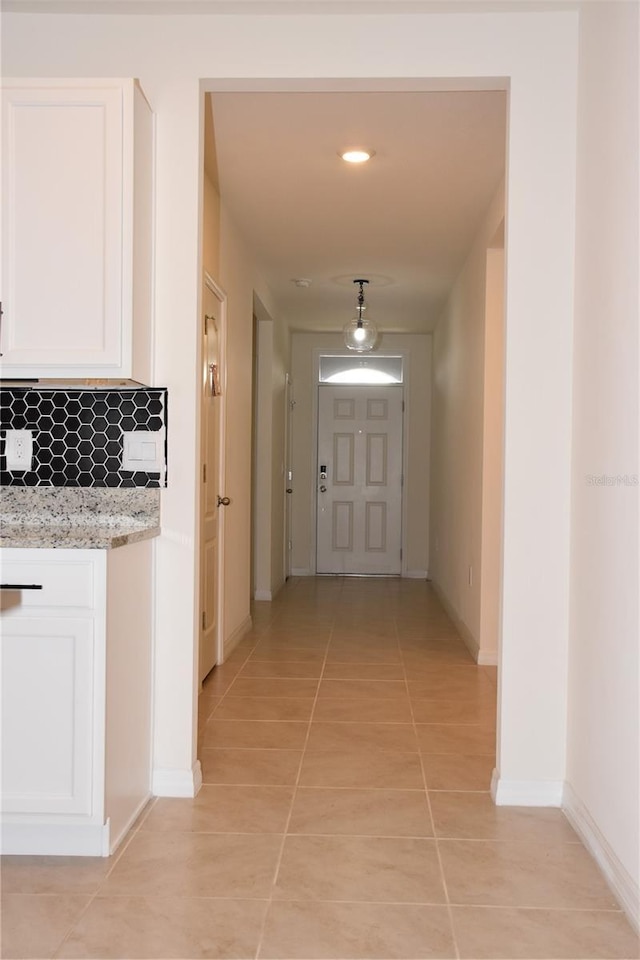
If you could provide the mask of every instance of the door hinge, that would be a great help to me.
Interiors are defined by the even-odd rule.
[[[402,473],[400,479],[402,489],[404,486],[404,476]]]
[[[404,549],[400,548],[400,558],[401,562],[403,558],[403,550]]]
[[[402,411],[404,414],[405,410],[405,402],[403,399],[402,404]]]
[[[204,610],[202,613],[202,630],[206,630],[206,613]]]
[[[206,483],[207,481],[207,468],[206,464],[207,463],[203,464],[203,482]]]

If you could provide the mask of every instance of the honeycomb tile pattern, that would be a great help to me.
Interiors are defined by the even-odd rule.
[[[0,389],[0,486],[109,487],[113,488],[166,486],[166,474],[122,470],[123,431],[156,431],[166,427],[167,393],[166,388],[153,388],[114,390],[42,390],[24,387],[12,387]],[[6,433],[10,429],[31,429],[34,433],[33,470],[16,472],[7,470],[5,453]]]

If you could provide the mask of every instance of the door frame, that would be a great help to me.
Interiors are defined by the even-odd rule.
[[[227,295],[215,280],[205,270],[204,275],[204,285],[219,301],[218,372],[220,391],[218,410],[218,461],[214,477],[211,477],[209,482],[215,483],[219,495],[225,495],[226,462],[226,404],[227,370],[226,345],[227,341]],[[216,655],[217,665],[224,661],[225,620],[224,615],[225,557],[225,510],[218,510],[216,601]],[[203,460],[203,433],[200,429],[199,485],[200,493],[199,497],[200,509],[202,512],[202,495],[203,480],[201,468]],[[202,548],[200,548],[198,562],[202,577]],[[203,390],[199,402],[204,403],[205,396]],[[204,340],[204,329],[201,334]]]
[[[285,584],[291,575],[291,556],[292,504],[291,494],[287,494],[287,489],[291,487],[293,482],[292,471],[292,416],[295,403],[293,392],[293,382],[288,371],[285,375],[285,397],[284,452],[284,480],[283,495],[284,499],[283,550],[283,577]]]
[[[313,380],[311,415],[312,460],[311,488],[310,492],[311,526],[311,544],[310,569],[311,575],[317,575],[317,521],[318,499],[318,421],[319,409],[318,396],[320,356],[345,356],[349,354],[346,349],[314,347],[312,353],[313,359],[312,370]],[[402,472],[401,539],[401,577],[406,577],[408,572],[406,543],[407,535],[406,498],[409,444],[410,397],[409,380],[410,375],[409,364],[409,350],[402,349],[376,351],[376,356],[401,356],[403,361],[403,403]]]

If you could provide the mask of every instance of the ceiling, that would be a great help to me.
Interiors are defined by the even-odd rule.
[[[223,200],[256,256],[283,318],[296,330],[339,330],[354,314],[356,291],[352,278],[369,278],[368,314],[384,331],[417,332],[434,329],[443,302],[463,262],[480,222],[505,172],[506,93],[497,91],[479,92],[382,92],[310,93],[229,92],[211,94],[218,186]],[[344,163],[337,154],[349,146],[366,146],[376,151],[372,161],[359,167]],[[299,288],[291,281],[300,277],[312,280],[308,288]],[[208,152],[209,170],[215,164],[211,145]]]

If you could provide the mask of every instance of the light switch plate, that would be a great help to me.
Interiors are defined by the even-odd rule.
[[[123,446],[122,469],[138,472],[157,473],[164,474],[166,468],[165,455],[165,429],[158,431],[137,431],[123,432]]]

